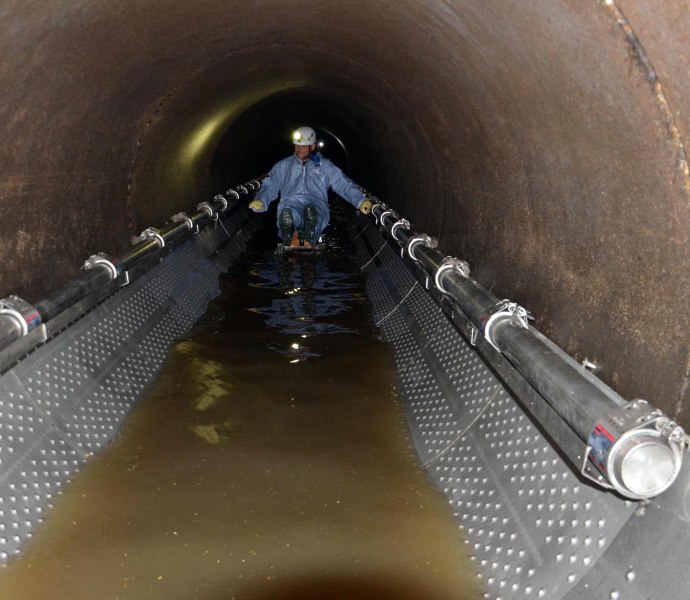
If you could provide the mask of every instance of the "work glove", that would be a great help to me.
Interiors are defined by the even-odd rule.
[[[257,212],[263,212],[264,210],[264,205],[262,201],[257,199],[254,199],[254,200],[250,202],[248,206],[252,211]]]
[[[361,213],[366,215],[370,213],[372,208],[372,203],[370,200],[366,199],[359,205],[359,211],[360,209]]]

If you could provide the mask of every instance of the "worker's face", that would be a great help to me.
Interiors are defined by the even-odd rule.
[[[305,146],[299,145],[295,145],[295,154],[299,159],[303,161],[307,159],[311,153],[315,150],[316,145]]]

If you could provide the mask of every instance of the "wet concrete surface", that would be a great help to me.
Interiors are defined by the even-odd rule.
[[[87,465],[63,493],[23,554],[0,572],[0,598],[190,598],[211,599],[434,598],[473,599],[482,596],[449,505],[420,468],[412,449],[394,392],[394,372],[390,350],[376,338],[358,270],[338,242],[322,257],[277,257],[259,241],[221,281],[222,293],[187,338],[176,343],[160,376],[130,416],[119,440]]]

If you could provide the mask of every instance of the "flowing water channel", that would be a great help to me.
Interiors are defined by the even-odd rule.
[[[390,349],[376,337],[360,275],[339,229],[334,227],[326,254],[300,257],[276,256],[266,237],[258,236],[244,255],[221,280],[221,293],[189,335],[175,344],[162,371],[128,419],[119,439],[92,461],[70,482],[24,552],[0,572],[0,599],[174,598],[275,600],[344,598],[471,599],[482,597],[449,504],[418,465],[394,391],[394,370]]]

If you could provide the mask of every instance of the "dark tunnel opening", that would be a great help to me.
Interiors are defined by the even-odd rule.
[[[331,160],[351,177],[365,187],[375,180],[378,161],[367,141],[368,133],[348,114],[348,103],[341,98],[320,97],[318,90],[297,90],[272,96],[252,106],[239,116],[223,134],[210,161],[209,176],[211,189],[226,190],[238,181],[246,181],[260,174],[267,173],[271,166],[294,151],[291,140],[292,132],[301,125],[308,124],[316,130],[323,154]]]

